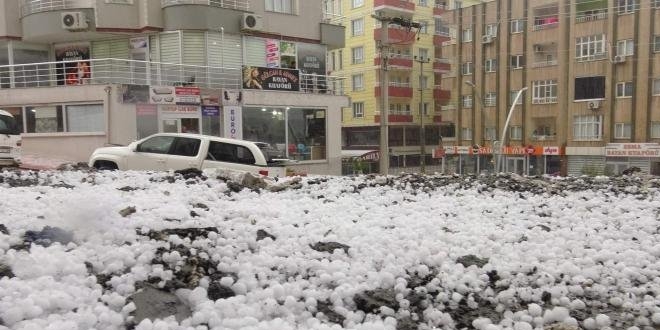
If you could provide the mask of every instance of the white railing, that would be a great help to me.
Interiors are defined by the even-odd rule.
[[[95,1],[89,0],[22,0],[20,7],[22,17],[35,13],[57,10],[77,9],[84,8],[95,8]]]
[[[543,67],[554,66],[558,65],[558,61],[556,60],[545,60],[547,61],[536,62],[532,64],[532,67],[535,68],[539,68]]]
[[[388,85],[390,87],[397,87],[406,88],[410,88],[412,87],[411,83],[395,82],[390,81]],[[376,82],[375,86],[378,87],[381,85],[380,82]]]
[[[194,4],[197,5],[208,5],[206,6],[225,8],[246,11],[250,8],[249,4],[249,0],[161,0],[161,7],[166,7],[176,5]]]
[[[242,85],[242,69],[154,62],[119,59],[93,59],[88,61],[90,68],[90,77],[72,82],[75,84],[133,84],[138,85],[195,86],[203,88],[215,88],[240,89]],[[67,78],[76,78],[76,72],[72,77],[65,75],[65,67],[73,67],[81,61],[63,61],[8,65],[0,65],[0,88],[24,88],[66,85],[72,83]],[[341,95],[341,90],[334,90],[335,86],[340,86],[343,78],[310,74],[300,74],[300,91],[307,93],[336,94]]]
[[[554,28],[558,26],[560,24],[557,22],[553,22],[551,23],[547,23],[534,25],[532,29],[534,31],[544,30]]]
[[[608,54],[605,52],[601,53],[598,53],[590,55],[576,57],[576,61],[579,62],[584,62],[600,60],[606,59],[608,58]]]
[[[608,15],[608,11],[600,11],[602,12],[583,13],[579,13],[575,20],[577,24],[578,23],[586,22],[590,21],[601,20],[607,19]]]
[[[440,106],[441,111],[446,111],[455,110],[457,108],[455,104],[447,104],[449,105],[444,105]]]
[[[532,104],[546,104],[557,103],[558,101],[558,97],[554,96],[556,97],[546,97],[532,98]]]

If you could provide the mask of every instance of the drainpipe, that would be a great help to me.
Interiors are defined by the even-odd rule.
[[[105,100],[106,110],[105,126],[106,136],[106,144],[110,145],[110,122],[111,114],[110,116],[111,108],[111,95],[112,87],[107,85],[104,89],[104,90],[106,94]]]

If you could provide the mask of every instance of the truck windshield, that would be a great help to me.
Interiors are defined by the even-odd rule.
[[[0,116],[0,134],[17,135],[21,133],[18,131],[18,127],[14,118],[9,116],[1,115]]]

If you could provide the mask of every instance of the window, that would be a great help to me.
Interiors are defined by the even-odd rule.
[[[621,40],[617,42],[617,55],[624,56],[632,56],[634,53],[634,43],[632,39],[628,39],[626,40]]]
[[[422,34],[428,34],[428,25],[429,25],[427,21],[420,21],[420,27],[419,32]]]
[[[40,106],[38,107],[26,107],[26,123],[27,133],[43,133],[64,132],[64,123],[62,110],[62,106]]]
[[[364,116],[364,103],[362,102],[356,102],[352,104],[353,116],[353,118],[363,118]]]
[[[653,80],[652,93],[656,96],[660,95],[660,78],[657,78]]]
[[[426,103],[421,104],[421,109],[419,110],[422,110],[423,115],[427,116],[429,113],[429,103],[428,103],[424,102]]]
[[[485,71],[488,72],[496,72],[497,70],[497,60],[495,59],[486,59],[484,65]]]
[[[534,104],[538,104],[557,103],[557,80],[544,80],[542,81],[533,81],[532,86],[533,91],[532,102]]]
[[[632,13],[637,10],[639,10],[639,7],[638,0],[618,0],[616,1],[618,14],[625,14]]]
[[[512,20],[510,24],[510,29],[512,34],[516,33],[520,33],[524,32],[525,26],[525,20],[521,19],[514,19],[516,20]]]
[[[420,77],[419,78],[419,83],[420,89],[427,89],[429,84],[428,85],[429,77],[427,76],[422,76]]]
[[[455,0],[454,3],[454,9],[462,8],[463,7],[462,0]]]
[[[419,48],[418,51],[418,57],[422,60],[430,59],[429,58],[429,50],[425,48]]]
[[[365,19],[361,18],[360,19],[356,19],[351,21],[351,26],[352,36],[356,36],[363,35],[364,33],[364,20]]]
[[[199,153],[199,149],[201,144],[201,140],[192,138],[177,137],[174,141],[173,145],[169,153],[169,154],[173,155],[189,157],[195,157]]]
[[[629,123],[615,123],[615,131],[614,138],[619,139],[627,139],[631,137],[631,124]]]
[[[427,1],[428,0],[418,0],[418,4],[421,6],[428,6]]]
[[[472,29],[470,28],[466,29],[463,29],[462,34],[462,41],[465,42],[471,42],[472,40]]]
[[[233,144],[214,141],[210,141],[207,160],[226,162],[245,164],[254,164],[255,160],[254,156],[250,150],[243,146]]]
[[[587,77],[575,78],[575,96],[574,100],[605,99],[605,76],[596,76],[594,77]]]
[[[360,91],[364,90],[363,79],[363,74],[357,74],[352,76],[352,91]]]
[[[294,0],[265,0],[265,10],[268,11],[282,13],[293,14],[294,4],[295,6]]]
[[[511,69],[519,69],[523,68],[525,64],[524,59],[524,55],[511,55],[510,60],[510,65]]]
[[[343,50],[340,49],[338,52],[338,69],[341,70],[343,69]]]
[[[167,154],[171,148],[171,147],[174,142],[175,136],[157,136],[148,139],[143,142],[135,149],[139,152],[153,153],[162,154]]]
[[[473,100],[473,99],[472,95],[463,95],[462,98],[462,103],[464,108],[472,108]]]
[[[573,139],[576,141],[597,141],[601,139],[602,135],[602,116],[592,115],[588,115],[584,116],[575,116],[573,126]]]
[[[516,91],[510,91],[510,97],[509,104],[512,105],[518,93],[518,90],[514,90]],[[517,99],[516,105],[520,105],[524,103],[523,102],[524,95],[521,95],[518,100]]]
[[[485,35],[490,35],[488,36],[496,37],[498,32],[498,25],[496,24],[487,24],[485,28]]]
[[[484,105],[488,107],[492,107],[496,106],[496,98],[497,94],[494,92],[487,92],[484,99]]]
[[[656,9],[660,9],[660,0],[651,0],[652,6],[651,4],[652,8]]]
[[[484,138],[487,140],[493,141],[497,139],[496,128],[494,127],[486,127],[485,130],[484,134]]]
[[[105,132],[105,123],[103,105],[99,104],[93,104],[91,105],[67,105],[65,113],[67,132]]]
[[[351,49],[352,60],[352,64],[359,64],[364,62],[364,48],[362,47],[356,47]]]
[[[660,138],[660,122],[652,122],[651,125],[651,138]]]
[[[656,52],[660,52],[660,36],[657,35],[653,37],[653,51]]]
[[[633,83],[631,82],[618,82],[616,86],[616,96],[617,98],[628,97],[632,97],[633,95]]]
[[[352,0],[352,8],[355,8],[360,7],[364,5],[364,0]]]
[[[462,139],[465,140],[472,140],[472,129],[470,128],[462,128]]]
[[[576,38],[576,59],[580,61],[602,59],[606,57],[605,46],[605,34],[595,35]]]
[[[471,75],[473,67],[472,62],[466,62],[461,65],[461,71],[463,75]]]
[[[510,129],[510,139],[513,140],[522,140],[522,126],[512,126]]]
[[[61,105],[30,107],[25,107],[26,133],[44,133],[67,132],[105,132],[105,119],[103,105],[99,104],[87,104],[85,105],[73,105],[59,106]]]

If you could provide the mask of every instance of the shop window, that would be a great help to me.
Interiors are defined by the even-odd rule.
[[[102,104],[92,104],[90,105],[66,105],[66,114],[67,132],[105,132],[105,124],[103,106]]]
[[[21,107],[3,107],[2,110],[9,112],[13,117],[13,121],[12,119],[10,124],[8,121],[5,124],[5,128],[10,128],[17,133],[24,133],[23,116],[23,112]],[[0,134],[7,134],[4,130],[0,130]]]
[[[62,107],[58,105],[59,106],[50,106],[28,107],[25,108],[27,133],[47,133],[64,132],[64,119],[62,111]]]
[[[445,124],[441,124],[440,127],[440,140],[442,140],[442,138],[455,138],[456,136],[456,128],[454,124],[452,123],[447,123]]]
[[[25,111],[26,133],[45,133],[68,132],[105,132],[105,119],[103,105],[99,104],[88,104],[86,105],[69,105],[63,106],[59,105],[41,106],[29,106],[25,107]]]

